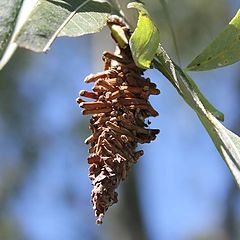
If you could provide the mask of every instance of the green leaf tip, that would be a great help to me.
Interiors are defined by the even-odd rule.
[[[234,17],[221,33],[193,60],[186,68],[187,71],[204,71],[218,68],[233,64],[240,60],[240,11],[239,9]]]
[[[154,23],[146,9],[145,9],[143,4],[135,2],[132,2],[128,4],[128,8],[134,8],[138,10],[139,11],[139,15],[138,19],[137,26],[131,37],[129,41],[130,48],[133,56],[133,58],[137,66],[144,69],[147,69],[151,67],[151,63],[157,51],[160,41],[160,36],[159,31]]]
[[[145,13],[149,15],[147,11],[144,7],[144,4],[139,2],[131,2],[126,6],[129,8],[134,8],[140,11],[141,12]]]

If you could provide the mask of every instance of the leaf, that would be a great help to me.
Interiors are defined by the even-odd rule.
[[[202,51],[187,67],[186,70],[191,71],[202,71],[209,70],[226,66],[234,63],[240,60],[240,9],[238,12],[225,29],[225,30],[218,35],[207,48]]]
[[[153,66],[159,70],[172,83],[179,93],[183,98],[193,109],[197,114],[200,119],[211,137],[218,150],[222,156],[239,186],[240,188],[240,138],[225,128],[216,118],[223,121],[224,115],[220,112],[212,105],[208,101],[200,91],[197,86],[194,82],[179,66],[175,64],[167,54],[160,44],[157,49],[156,56],[153,62]],[[137,41],[141,42],[142,41],[136,38],[136,43]],[[139,35],[140,39],[143,35]],[[150,17],[148,20],[151,21]]]
[[[160,36],[159,32],[157,28],[151,19],[147,11],[144,9],[143,4],[135,2],[128,4],[128,8],[136,8],[139,12],[139,16],[137,26],[131,37],[129,41],[129,43],[133,57],[134,60],[137,66],[144,69],[150,68],[151,63],[157,51],[160,40]]]
[[[2,68],[9,59],[11,55],[5,55],[6,51],[11,39],[16,23],[19,12],[22,5],[23,0],[1,0],[0,5],[0,71]]]
[[[74,0],[70,1],[66,0],[39,0],[36,6],[32,12],[28,20],[25,24],[16,38],[16,41],[19,46],[38,52],[47,51],[57,36],[80,36],[85,34],[94,33],[101,30],[101,28],[105,25],[111,9],[108,3],[95,0]]]
[[[160,52],[156,57],[154,61],[154,66],[167,77],[187,103],[191,106],[196,113],[211,137],[217,149],[221,155],[228,167],[239,187],[240,187],[240,137],[233,133],[222,125],[216,118],[217,117],[222,120],[223,116],[220,112],[215,109],[204,97],[199,90],[191,78],[178,66],[170,59],[163,48],[160,48]]]
[[[160,46],[158,50],[158,52],[154,61],[153,62],[155,67],[163,73],[167,79],[169,79],[171,83],[172,83],[177,90],[178,92],[193,109],[201,112],[202,110],[201,109],[197,110],[197,105],[196,103],[198,98],[200,100],[204,108],[205,109],[210,112],[218,119],[221,121],[225,120],[224,119],[224,114],[222,113],[218,110],[206,99],[190,76],[185,73],[182,69],[173,62],[162,47]]]
[[[201,116],[199,116],[200,119],[208,132],[214,143],[219,152],[225,161],[239,187],[240,187],[240,137],[235,134],[226,128],[220,123],[211,115],[209,115],[207,119]]]

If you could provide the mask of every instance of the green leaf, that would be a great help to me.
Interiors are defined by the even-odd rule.
[[[57,36],[80,36],[85,34],[94,33],[101,30],[101,28],[105,25],[111,9],[109,4],[105,2],[94,0],[74,0],[70,1],[64,0],[39,0],[36,6],[33,10],[28,20],[24,25],[17,37],[16,41],[19,46],[39,52],[44,51],[46,52]]]
[[[7,56],[5,55],[6,51],[11,39],[16,23],[19,12],[22,5],[23,0],[1,0],[0,5],[0,69],[2,68],[9,59],[11,55]]]
[[[197,86],[194,82],[179,66],[175,64],[167,54],[160,44],[157,49],[156,56],[153,61],[153,66],[159,70],[173,85],[177,90],[178,92],[189,105],[194,110],[205,127],[217,148],[220,153],[225,161],[227,165],[239,186],[240,186],[240,138],[236,135],[230,131],[225,128],[217,119],[223,121],[224,115],[220,112],[212,105],[208,101],[200,91]],[[133,42],[138,44],[142,40],[136,39]],[[143,32],[137,36],[144,39]],[[155,24],[148,23],[150,26]],[[143,11],[141,6],[140,12]],[[151,22],[150,18],[147,20]],[[132,50],[133,54],[135,52]],[[139,58],[136,59],[139,61]]]
[[[174,86],[177,90],[178,92],[185,100],[195,111],[202,112],[202,109],[198,106],[197,102],[200,101],[202,104],[204,109],[205,109],[211,113],[218,119],[221,121],[225,120],[224,119],[224,114],[222,113],[218,110],[206,99],[197,86],[191,77],[186,73],[177,65],[173,62],[162,47],[160,46],[158,50],[158,52],[154,61],[153,60],[154,66],[154,67],[161,71],[165,76]]]
[[[200,53],[187,67],[186,70],[191,71],[200,71],[209,70],[226,66],[234,63],[240,60],[240,9],[238,12],[225,29],[225,30],[218,35],[209,46]]]
[[[204,117],[200,115],[199,116],[199,117],[208,132],[214,143],[219,152],[225,161],[228,167],[239,187],[240,187],[240,137],[235,134],[226,128],[211,115],[208,115],[208,117]]]
[[[144,9],[143,4],[135,2],[127,4],[129,8],[136,8],[139,12],[139,16],[137,26],[130,39],[129,43],[133,57],[134,60],[137,66],[144,69],[150,68],[151,63],[157,51],[160,40],[160,36],[159,32],[157,28],[151,19],[151,18],[146,10]]]
[[[239,187],[240,187],[240,137],[233,133],[222,125],[217,119],[223,120],[223,114],[214,108],[204,97],[201,93],[192,79],[178,66],[171,60],[163,48],[159,48],[159,53],[154,60],[154,67],[158,69],[172,83],[179,93],[183,98],[193,109],[196,113],[211,137],[217,149],[221,155],[228,167]]]

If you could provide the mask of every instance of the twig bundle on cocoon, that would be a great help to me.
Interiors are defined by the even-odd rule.
[[[158,112],[153,108],[148,100],[150,95],[158,95],[160,92],[150,80],[142,77],[144,70],[137,67],[134,63],[128,43],[126,44],[120,44],[117,38],[112,34],[113,38],[118,44],[115,53],[103,52],[104,71],[96,74],[89,75],[85,80],[86,83],[94,83],[93,92],[82,90],[77,101],[80,107],[85,109],[81,112],[85,115],[91,114],[90,127],[92,135],[85,140],[86,144],[90,144],[88,163],[90,164],[89,175],[93,185],[92,196],[92,201],[95,212],[97,224],[101,224],[104,215],[108,208],[118,200],[116,190],[121,181],[126,179],[128,172],[132,165],[138,161],[139,157],[143,155],[143,150],[136,151],[137,143],[148,143],[156,138],[159,131],[158,129],[149,129],[145,119],[151,116],[158,116]],[[108,22],[109,26],[116,26],[121,28],[127,40],[131,37],[129,29],[122,19],[116,16],[111,16]],[[89,102],[82,99],[82,96],[94,100]]]

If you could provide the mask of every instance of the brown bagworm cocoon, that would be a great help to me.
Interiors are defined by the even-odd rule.
[[[90,121],[90,128],[93,134],[85,140],[85,144],[90,144],[88,163],[90,164],[89,171],[89,177],[92,182],[93,188],[91,196],[97,224],[101,224],[104,216],[109,207],[118,201],[116,189],[123,180],[125,180],[130,169],[138,160],[143,154],[143,150],[137,151],[136,148],[138,143],[148,143],[155,139],[160,130],[156,129],[149,129],[148,124],[144,122],[146,118],[158,116],[158,112],[154,109],[148,99],[150,95],[158,95],[160,92],[150,80],[143,77],[144,70],[137,67],[134,62],[128,45],[123,47],[117,46],[115,53],[103,52],[104,71],[96,74],[91,74],[85,78],[85,83],[94,83],[93,92],[81,90],[77,102],[81,108],[83,108],[82,114],[86,115],[89,114],[93,115]],[[130,31],[128,27],[121,18],[112,15],[109,19],[109,25],[114,24],[121,27],[126,36],[126,40],[130,38]],[[83,100],[82,97],[90,99],[92,101]]]

